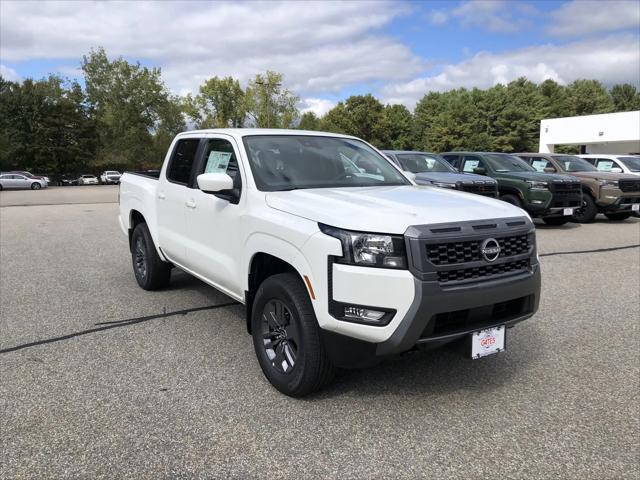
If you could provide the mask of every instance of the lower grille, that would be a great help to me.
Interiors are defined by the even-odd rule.
[[[622,192],[640,192],[640,180],[619,180],[619,187]]]
[[[479,329],[490,325],[494,325],[511,320],[530,313],[533,309],[533,299],[531,295],[522,297],[490,305],[456,311],[440,313],[433,316],[421,336],[421,338],[426,338],[471,330]]]
[[[438,271],[438,278],[439,282],[444,284],[449,283],[475,280],[487,277],[492,277],[497,275],[522,273],[530,270],[530,259],[521,260],[483,266],[470,268],[466,268],[442,271]]]

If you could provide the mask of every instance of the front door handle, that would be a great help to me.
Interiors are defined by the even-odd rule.
[[[160,192],[157,194],[157,198],[161,200],[163,200],[167,197],[166,196],[164,193]]]
[[[188,208],[195,209],[196,207],[196,202],[193,200],[189,200],[185,202],[186,207]]]

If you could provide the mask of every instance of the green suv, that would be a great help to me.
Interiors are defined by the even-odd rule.
[[[561,225],[571,221],[574,211],[582,206],[582,194],[580,180],[572,176],[538,172],[517,156],[501,153],[471,152],[448,152],[441,155],[461,172],[486,175],[497,180],[500,199],[524,209],[533,217],[541,217],[546,224],[553,225]]]

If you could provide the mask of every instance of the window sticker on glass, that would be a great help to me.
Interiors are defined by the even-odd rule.
[[[606,161],[600,160],[597,167],[599,171],[600,170],[605,172],[609,172],[613,166],[613,161]]]
[[[232,153],[228,152],[211,151],[208,158],[204,173],[222,173],[226,172]]]
[[[464,164],[464,172],[473,172],[475,168],[477,168],[479,164],[479,160],[466,160]]]
[[[540,172],[542,172],[545,170],[543,169],[547,167],[547,160],[534,160],[532,163],[533,168]]]

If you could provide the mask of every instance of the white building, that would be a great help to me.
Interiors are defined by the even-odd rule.
[[[548,119],[541,120],[539,153],[553,153],[556,145],[581,145],[581,153],[600,153],[621,154],[640,153],[640,111]]]

